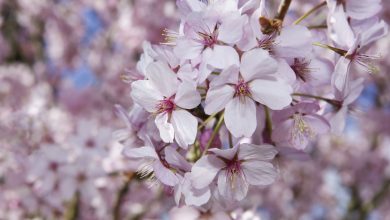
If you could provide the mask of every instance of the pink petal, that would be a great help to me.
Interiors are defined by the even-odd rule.
[[[170,186],[174,186],[179,183],[179,178],[169,169],[164,166],[160,161],[161,160],[157,160],[154,164],[153,162],[153,170],[156,177],[164,184]]]
[[[236,51],[233,47],[227,46],[215,45],[213,49],[207,48],[203,53],[203,62],[205,62],[215,68],[220,69],[224,69],[233,65],[239,66],[239,57]]]
[[[198,122],[196,118],[186,110],[176,110],[172,112],[172,122],[175,133],[175,139],[179,146],[185,149],[189,146],[187,145],[193,144],[195,140],[197,132],[197,128]]]
[[[278,176],[277,170],[275,168],[272,164],[272,163],[256,160],[247,160],[249,161],[244,161],[241,165],[243,171],[245,175],[247,182],[252,185],[260,185],[262,186],[269,185],[275,181]]]
[[[270,56],[268,52],[262,49],[258,48],[257,48],[244,53],[241,58],[241,62],[240,71],[242,76],[246,82],[250,81],[257,78],[264,76],[264,75],[276,73],[278,66],[277,67],[277,62],[271,57]]]
[[[235,173],[230,173],[225,169],[220,172],[218,176],[218,189],[220,194],[226,199],[230,201],[233,200],[240,201],[246,197],[249,187],[248,183],[245,178],[244,174],[240,171]]]
[[[159,158],[153,146],[144,146],[143,147],[135,148],[125,148],[123,152],[124,155],[130,158],[138,158],[136,159],[149,158],[157,159]]]
[[[150,81],[146,80],[140,80],[133,82],[131,85],[132,88],[131,95],[134,101],[135,102],[144,108],[149,112],[154,112],[158,109],[156,108],[158,101],[163,99],[163,96],[156,89]]]
[[[340,57],[340,58],[335,67],[334,72],[332,76],[332,83],[337,90],[339,91],[343,91],[345,88],[348,78],[350,65],[351,61],[348,59],[344,57]]]
[[[175,94],[176,91],[178,86],[179,82],[175,73],[171,70],[167,64],[159,61],[150,64],[147,69],[147,73],[146,74],[148,78],[162,95],[166,97],[170,97]]]
[[[200,104],[201,100],[200,94],[199,93],[196,89],[196,84],[191,82],[185,81],[183,81],[179,86],[176,93],[174,102],[181,108],[190,109],[194,108]]]
[[[222,149],[212,148],[208,150],[211,152],[212,152],[218,156],[224,158],[228,160],[232,160],[236,154],[238,149],[238,145],[235,146],[235,147],[227,149]]]
[[[208,155],[201,157],[193,166],[191,172],[191,182],[194,187],[198,189],[200,189],[204,188],[210,184],[212,182],[219,171],[227,165],[221,160],[214,155]]]
[[[191,170],[191,166],[184,157],[177,152],[173,147],[169,146],[168,145],[165,149],[165,159],[169,164],[177,167],[186,171],[190,171]]]
[[[339,45],[343,46],[344,47],[351,47],[355,39],[355,36],[348,22],[347,17],[344,11],[343,6],[342,4],[335,6],[334,11],[330,13],[330,16],[328,16],[328,28],[330,32],[330,38]]]
[[[312,36],[310,31],[306,27],[298,25],[291,26],[286,26],[282,29],[280,34],[275,40],[275,46],[274,53],[279,57],[287,58],[306,57],[311,53],[312,49]]]
[[[238,158],[241,160],[250,160],[254,159],[259,160],[272,160],[278,152],[274,146],[266,144],[260,145],[248,144],[244,143],[246,144],[241,144],[238,153]]]
[[[155,123],[160,133],[160,136],[163,141],[167,143],[173,143],[174,133],[174,128],[172,124],[168,122],[168,116],[170,116],[166,113],[161,113],[163,114],[158,114],[155,119]]]
[[[350,1],[346,1],[346,11],[348,16],[353,18],[356,19],[360,19],[360,20],[369,18],[379,13],[382,8],[380,0],[358,0],[360,1],[352,0],[348,0]]]
[[[206,114],[210,115],[218,112],[225,108],[226,104],[231,100],[232,100],[235,92],[235,89],[231,86],[229,85],[225,85],[225,86],[214,88],[209,89],[206,96],[205,105],[205,109],[204,109]]]
[[[250,86],[251,92],[253,99],[260,103],[265,105],[274,110],[280,110],[290,104],[292,100],[291,96],[292,90],[291,86],[287,84],[278,81],[264,80],[258,79],[253,81],[249,84]]]
[[[233,44],[237,42],[242,38],[244,25],[248,20],[248,18],[246,15],[242,16],[238,13],[229,13],[222,21],[222,23],[219,28],[218,31],[218,40],[228,44]]]
[[[254,101],[247,97],[235,97],[226,105],[225,112],[225,122],[227,129],[231,132],[233,136],[238,138],[243,136],[247,137],[251,137],[255,130],[257,125],[256,116],[256,107]]]
[[[200,43],[190,39],[179,39],[176,41],[176,45],[174,49],[174,52],[176,56],[183,60],[188,59],[194,59],[201,55],[202,52],[204,48],[204,46]]]

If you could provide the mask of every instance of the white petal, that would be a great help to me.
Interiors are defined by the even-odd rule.
[[[332,83],[337,90],[340,91],[344,91],[345,88],[348,80],[349,70],[351,61],[348,59],[344,57],[340,57],[340,58],[335,67],[334,72],[332,76]]]
[[[158,114],[155,119],[155,123],[160,133],[160,136],[163,141],[167,143],[173,143],[174,133],[174,128],[172,124],[168,122],[168,119],[169,115],[165,113],[161,113],[163,114]]]
[[[170,146],[167,146],[165,149],[165,159],[169,164],[185,170],[186,171],[190,171],[191,167],[191,166],[183,156],[178,153],[175,149]]]
[[[130,158],[140,158],[138,159],[147,158],[151,158],[158,159],[158,156],[153,146],[143,146],[143,147],[135,148],[125,148],[123,152],[124,155]]]
[[[210,87],[214,87],[221,86],[225,84],[233,84],[237,83],[239,75],[239,70],[238,66],[234,65],[231,66],[225,69],[217,76],[210,82]]]
[[[164,166],[158,159],[154,164],[153,162],[153,170],[156,177],[164,184],[170,186],[174,186],[179,182],[179,178],[169,169]]]
[[[233,65],[239,66],[239,57],[236,51],[233,47],[227,46],[215,45],[213,49],[207,48],[203,53],[203,62],[205,62],[215,68],[222,69],[224,69]]]
[[[235,91],[233,87],[229,85],[225,85],[225,86],[214,88],[209,89],[206,96],[205,105],[205,113],[210,115],[218,112],[225,108],[226,104],[233,98]]]
[[[267,144],[260,145],[248,144],[245,143],[240,145],[238,153],[238,158],[242,160],[249,160],[253,159],[260,160],[272,160],[278,152],[274,146]]]
[[[229,13],[222,21],[222,23],[219,28],[218,31],[218,40],[220,40],[225,43],[229,44],[233,44],[239,41],[242,37],[244,24],[248,21],[248,17],[246,15],[242,16],[238,13]]]
[[[199,93],[196,89],[197,84],[186,81],[183,81],[179,86],[176,93],[174,102],[181,108],[190,109],[194,108],[200,104],[201,100],[200,94]]]
[[[158,101],[163,99],[163,97],[150,81],[146,80],[139,80],[132,83],[131,86],[132,87],[131,96],[134,101],[135,102],[144,108],[149,112],[154,112],[158,109],[156,107],[158,103]]]
[[[168,97],[170,97],[175,94],[179,82],[175,73],[171,70],[167,64],[159,61],[157,62],[152,63],[147,67],[147,71],[146,75],[148,78],[163,96]]]
[[[238,145],[235,146],[235,147],[227,149],[223,149],[213,148],[209,149],[210,152],[212,152],[218,156],[222,158],[224,158],[228,160],[232,160],[236,154],[238,149]]]
[[[227,165],[221,160],[214,155],[207,155],[202,157],[193,165],[191,172],[191,182],[194,187],[198,189],[200,189],[204,188],[210,184],[212,182],[219,171]]]
[[[285,26],[282,30],[280,34],[275,40],[275,45],[274,50],[275,54],[279,57],[288,58],[305,57],[311,53],[312,49],[312,38],[311,33],[306,27],[298,25],[293,25],[291,26]]]
[[[176,110],[172,112],[172,122],[175,132],[175,139],[179,146],[185,149],[191,144],[194,143],[196,136],[197,132],[197,128],[198,122],[196,118],[186,110]]]
[[[276,179],[278,175],[278,174],[275,168],[271,163],[262,161],[254,160],[250,160],[248,161],[244,161],[241,165],[242,168],[246,178],[249,184],[254,185],[260,185],[264,186],[273,183]]]
[[[247,137],[251,137],[254,132],[256,128],[257,123],[256,118],[256,107],[254,101],[247,97],[236,97],[227,104],[225,111],[225,122],[227,129],[231,132],[233,136],[238,138],[243,136]]]
[[[258,79],[253,81],[249,84],[251,92],[253,99],[260,103],[265,105],[274,110],[280,110],[290,104],[292,100],[291,96],[292,90],[291,86],[285,83],[280,82],[276,81],[266,80],[262,80]]]
[[[202,44],[190,39],[179,39],[176,41],[176,45],[174,49],[174,52],[177,57],[184,60],[185,59],[194,59],[198,57],[202,52],[204,46]]]
[[[246,82],[250,81],[259,77],[261,77],[265,75],[270,74],[276,73],[278,67],[277,64],[276,60],[275,60],[271,57],[270,56],[268,52],[262,49],[258,48],[257,48],[244,53],[242,56],[241,61],[240,71],[242,76]]]
[[[219,192],[222,196],[228,200],[235,200],[239,201],[243,199],[244,199],[247,194],[249,187],[248,183],[245,178],[245,177],[241,171],[232,174],[232,173],[227,172],[227,170],[223,170],[219,173],[218,178],[218,188]]]

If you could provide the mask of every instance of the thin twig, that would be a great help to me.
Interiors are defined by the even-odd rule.
[[[223,123],[224,119],[224,113],[222,113],[218,121],[210,138],[208,141],[206,146],[204,150],[202,155],[205,155],[208,150],[213,142],[219,131]]]
[[[317,10],[326,5],[326,1],[324,1],[319,4],[315,6],[310,10],[303,15],[294,22],[293,24],[297,25],[298,24],[306,18]]]
[[[286,15],[289,8],[290,4],[292,0],[282,0],[282,2],[280,3],[278,11],[275,17],[275,19],[277,19],[283,21],[285,16]]]

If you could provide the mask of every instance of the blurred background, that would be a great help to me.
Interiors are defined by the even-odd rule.
[[[127,136],[125,123],[115,112],[114,104],[119,104],[127,110],[131,107],[130,91],[125,72],[135,68],[144,41],[155,43],[162,42],[164,28],[175,29],[180,24],[174,0],[8,0],[0,0],[0,219],[177,219],[182,214],[199,217],[192,208],[170,210],[174,205],[170,192],[148,187],[133,175],[136,165],[120,155],[124,145],[119,142]],[[381,70],[379,74],[371,75],[364,91],[352,110],[345,133],[341,136],[322,136],[312,147],[309,161],[280,161],[281,177],[276,183],[265,189],[254,191],[232,215],[240,219],[390,219],[390,36],[378,41],[373,49],[383,57],[377,62]],[[289,15],[293,18],[297,18],[320,1],[304,1],[294,0]],[[390,1],[383,0],[383,17],[390,24]]]

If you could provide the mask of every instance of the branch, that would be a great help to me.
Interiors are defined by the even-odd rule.
[[[278,11],[275,17],[275,19],[277,19],[283,21],[285,16],[286,15],[289,8],[290,4],[292,0],[282,0],[282,2],[280,3]]]

